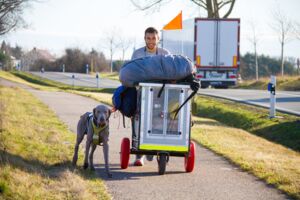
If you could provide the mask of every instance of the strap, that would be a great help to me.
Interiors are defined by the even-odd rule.
[[[127,128],[125,126],[125,118],[124,114],[122,114],[123,118],[123,128]]]
[[[181,108],[197,93],[197,91],[193,91],[190,95],[179,108],[176,109],[172,112],[175,112],[174,119],[175,119]]]
[[[163,85],[159,91],[157,98],[160,98],[161,94],[162,94],[163,90],[165,87],[165,83],[164,81]]]

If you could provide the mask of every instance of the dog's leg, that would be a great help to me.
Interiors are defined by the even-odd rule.
[[[79,146],[82,141],[84,137],[84,132],[80,132],[78,129],[76,142],[75,146],[74,151],[73,161],[72,162],[73,166],[76,166],[78,158],[78,154]]]
[[[90,151],[89,158],[89,163],[90,169],[94,171],[95,169],[93,163],[93,158],[94,152],[97,146],[98,145],[92,144],[91,153]]]
[[[90,121],[88,128],[88,130],[86,142],[85,156],[84,163],[84,169],[87,169],[88,167],[88,158],[89,154],[90,146],[92,142],[92,140],[93,132],[91,123]]]
[[[112,176],[111,172],[110,174],[109,161],[109,154],[108,156],[109,152],[109,146],[108,142],[103,142],[103,152],[104,156],[105,168],[107,174],[110,179]]]

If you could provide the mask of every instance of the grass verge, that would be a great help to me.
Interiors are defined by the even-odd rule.
[[[268,112],[266,109],[260,108],[254,106],[242,104],[234,102],[228,100],[218,99],[211,97],[198,96],[194,98],[193,107],[193,114],[202,117],[214,119],[227,125],[245,130],[268,140],[282,145],[297,151],[300,151],[300,118],[292,115],[284,114],[277,112],[278,118],[268,119]]]
[[[119,81],[119,73],[117,72],[110,73],[108,72],[102,72],[101,74],[100,72],[100,77],[103,78],[107,78],[112,80],[116,80]]]
[[[282,77],[277,75],[276,80],[277,78],[277,82],[276,86],[277,90],[296,91],[300,91],[300,77],[298,76],[286,76]],[[267,88],[268,83],[270,82],[270,78],[260,78],[258,81],[254,80],[243,81],[243,82],[238,84],[235,88],[248,89],[257,89],[266,90]]]
[[[69,131],[65,125],[59,121],[53,112],[47,107],[27,92],[19,88],[11,88],[0,86],[1,102],[1,110],[0,117],[1,121],[0,134],[0,199],[110,199],[110,195],[106,191],[106,189],[101,179],[97,178],[94,173],[76,168],[72,168],[70,161],[73,153],[73,144],[75,140],[75,135]],[[79,162],[82,162],[83,155],[80,153]]]
[[[274,143],[252,134],[243,130],[225,126],[221,123],[211,119],[194,117],[195,124],[192,130],[192,138],[204,146],[225,157],[245,170],[264,180],[268,183],[283,191],[295,199],[300,199],[300,154],[283,146]]]
[[[78,91],[95,92],[112,93],[114,89],[110,88],[90,88],[78,86],[73,86],[61,83],[47,79],[25,72],[17,71],[10,72],[0,71],[0,77],[17,82],[24,83],[24,80],[30,86],[34,87],[38,89],[44,89],[73,90]]]

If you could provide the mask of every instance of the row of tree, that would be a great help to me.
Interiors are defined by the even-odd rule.
[[[273,58],[269,56],[263,55],[256,55],[252,53],[246,53],[245,55],[241,56],[240,63],[239,73],[240,73],[242,78],[245,79],[256,79],[256,75],[258,75],[258,77],[268,77],[271,75],[277,75],[281,74],[281,59],[279,58]],[[285,74],[292,75],[299,75],[299,71],[300,70],[295,67],[296,58],[291,58],[285,61]],[[256,62],[259,63],[257,70],[256,68]]]
[[[47,71],[63,71],[63,67],[66,72],[73,72],[86,73],[86,66],[88,65],[90,71],[96,72],[111,71],[110,59],[106,59],[105,55],[101,52],[94,49],[87,53],[77,48],[68,48],[62,56],[58,58],[53,60],[45,59],[42,57],[37,57],[28,70],[40,71],[43,67]],[[259,77],[264,77],[272,75],[277,75],[281,73],[281,62],[280,58],[273,58],[269,56],[261,55],[257,56],[257,60],[255,54],[247,53],[241,56],[240,61],[240,67],[239,72],[243,79],[252,79],[256,78],[256,63],[259,63],[258,72]],[[0,62],[4,60],[9,64],[9,57],[12,56],[22,61],[24,57],[28,57],[28,53],[23,52],[21,47],[17,46],[16,47],[12,47],[4,42],[2,42],[1,48],[1,52],[6,52],[6,54],[0,53]],[[299,75],[299,69],[295,68],[296,58],[289,58],[285,63],[285,73],[289,75]],[[119,71],[121,66],[127,61],[122,59],[120,60],[113,60],[113,71]],[[4,68],[7,69],[12,69],[10,68]]]

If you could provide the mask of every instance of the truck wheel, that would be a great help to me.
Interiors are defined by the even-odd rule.
[[[121,143],[120,160],[120,164],[122,169],[126,169],[128,167],[130,154],[130,142],[129,138],[123,138],[122,142]]]
[[[167,159],[167,155],[165,154],[160,154],[158,157],[158,171],[159,175],[161,175],[165,174],[166,168]]]
[[[191,142],[190,145],[190,149],[189,154],[185,156],[185,168],[186,172],[192,172],[194,168],[195,158],[195,146],[194,142]]]

